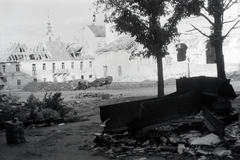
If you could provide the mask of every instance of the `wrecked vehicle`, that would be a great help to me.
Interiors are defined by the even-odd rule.
[[[105,85],[111,84],[113,79],[111,76],[106,76],[108,77],[102,78],[97,79],[92,82],[90,82],[83,80],[78,81],[78,86],[73,90],[85,90],[92,87],[101,87]]]
[[[232,87],[229,80],[223,80],[218,78],[201,76],[202,77],[184,78],[176,79],[176,85],[177,91],[164,97],[148,99],[123,103],[100,106],[100,116],[104,129],[102,133],[96,136],[95,140],[96,146],[107,153],[111,151],[111,155],[119,156],[122,154],[113,150],[127,151],[123,153],[127,154],[128,152],[135,153],[139,146],[142,150],[137,153],[142,153],[147,150],[152,153],[157,151],[159,146],[161,151],[170,151],[182,153],[181,148],[184,148],[184,152],[190,152],[187,154],[192,154],[193,152],[186,151],[186,147],[194,144],[189,143],[186,139],[182,142],[177,143],[173,141],[166,135],[170,135],[169,130],[163,128],[175,128],[171,126],[181,127],[185,126],[185,131],[192,127],[195,131],[196,127],[200,132],[197,134],[202,134],[206,132],[211,133],[222,139],[225,135],[225,126],[238,120],[238,112],[235,112],[231,105],[230,100],[234,100],[237,96]],[[199,151],[200,155],[206,152]],[[149,148],[149,146],[155,146],[155,148]],[[194,155],[198,152],[194,149]],[[143,144],[146,148],[141,148]],[[178,146],[182,143],[181,147]]]

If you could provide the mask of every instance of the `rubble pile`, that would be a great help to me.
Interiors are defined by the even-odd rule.
[[[240,159],[240,138],[239,134],[240,130],[240,122],[236,122],[226,127],[226,136],[220,138],[217,134],[209,133],[206,129],[202,128],[202,123],[193,124],[195,123],[187,124],[189,123],[175,123],[165,126],[155,128],[147,133],[140,139],[134,139],[129,132],[109,134],[107,133],[96,133],[96,137],[94,141],[96,144],[93,150],[96,152],[101,152],[112,158],[122,158],[128,156],[142,156],[146,157],[155,156],[159,156],[164,157],[170,159],[174,159],[173,154],[188,157],[188,159],[199,159],[200,156],[204,159],[217,159],[221,158],[230,159]]]
[[[32,92],[41,92],[58,91],[70,91],[75,89],[78,85],[78,80],[73,80],[75,81],[63,82],[30,82],[23,87],[24,92],[25,91]]]
[[[65,91],[80,90],[84,90],[88,89],[92,87],[101,87],[112,83],[112,78],[113,77],[109,76],[105,78],[100,78],[93,81],[94,82],[89,82],[85,80],[82,79],[69,81],[67,82],[30,82],[23,87],[24,92],[25,91],[34,92],[40,92],[59,91]]]
[[[183,78],[176,80],[177,91],[169,95],[162,97],[122,103],[102,106],[100,106],[100,117],[102,122],[101,126],[105,128],[101,133],[97,133],[94,141],[96,145],[93,150],[106,154],[112,158],[119,158],[129,156],[160,156],[172,159],[171,155],[175,154],[188,157],[191,159],[216,159],[222,158],[233,159],[240,159],[239,145],[240,141],[239,131],[240,133],[239,112],[232,107],[230,100],[234,100],[237,97],[229,81],[211,77],[194,77],[192,78]]]

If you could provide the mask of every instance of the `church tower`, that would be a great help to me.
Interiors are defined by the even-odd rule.
[[[53,39],[53,34],[54,36],[52,29],[50,19],[48,14],[47,27],[47,33],[46,34],[48,38],[48,41],[52,41]]]

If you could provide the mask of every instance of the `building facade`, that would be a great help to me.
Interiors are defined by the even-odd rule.
[[[77,56],[73,57],[65,48],[64,44],[59,41],[48,41],[40,43],[34,50],[28,50],[22,46],[26,45],[15,44],[10,47],[0,58],[0,68],[2,83],[9,88],[21,88],[28,83],[33,81],[42,82],[62,82],[72,80],[81,79],[85,79],[91,81],[95,79],[95,65],[93,56]]]

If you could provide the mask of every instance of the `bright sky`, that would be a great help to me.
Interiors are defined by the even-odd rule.
[[[74,36],[79,37],[79,31],[81,27],[92,24],[93,20],[94,7],[93,4],[94,0],[0,0],[0,49],[4,46],[10,43],[24,43],[30,48],[37,45],[39,42],[47,40],[46,34],[47,30],[47,18],[49,13],[52,29],[54,34],[54,38],[61,37],[61,41],[66,42],[70,42],[74,40]],[[103,24],[103,17],[97,15],[97,20],[95,24]]]

